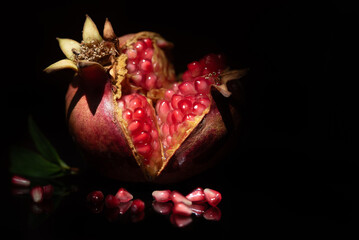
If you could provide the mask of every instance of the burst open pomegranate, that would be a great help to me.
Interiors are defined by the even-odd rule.
[[[158,182],[170,182],[179,181],[199,173],[215,163],[215,156],[226,142],[229,127],[237,124],[238,116],[227,100],[231,94],[226,84],[230,80],[239,79],[246,71],[230,70],[226,66],[223,56],[219,54],[208,54],[198,61],[188,64],[188,69],[177,79],[172,65],[167,58],[168,52],[173,45],[154,32],[143,32],[116,37],[110,22],[106,20],[102,37],[93,21],[87,15],[83,30],[83,39],[81,43],[68,39],[58,38],[60,47],[67,58],[50,65],[45,72],[68,68],[73,69],[76,73],[66,95],[66,112],[70,132],[82,150],[86,159],[101,173],[112,178],[129,181],[141,181],[150,180]],[[229,114],[232,124],[227,124],[225,114],[220,110],[223,105]]]

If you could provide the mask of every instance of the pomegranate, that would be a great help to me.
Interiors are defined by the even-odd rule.
[[[60,47],[67,58],[50,65],[45,72],[68,68],[74,70],[76,74],[68,89],[66,96],[66,112],[70,133],[83,151],[85,158],[101,173],[112,178],[129,181],[139,181],[152,180],[158,182],[170,182],[179,181],[199,173],[215,163],[215,158],[211,158],[223,145],[231,124],[226,124],[218,107],[228,103],[227,99],[231,94],[226,84],[230,80],[238,79],[246,73],[242,70],[230,70],[226,66],[222,55],[210,54],[187,65],[188,69],[177,79],[172,65],[167,58],[168,52],[173,45],[155,32],[142,32],[116,37],[110,21],[106,20],[102,38],[92,18],[86,16],[83,32],[83,39],[81,43],[70,39],[58,39]],[[233,122],[237,123],[238,117],[233,107],[226,106]],[[217,92],[221,93],[220,98],[214,96]],[[224,101],[219,104],[218,99]]]

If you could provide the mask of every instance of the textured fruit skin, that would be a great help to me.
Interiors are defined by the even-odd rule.
[[[92,103],[91,94],[79,94],[78,80],[74,78],[74,81],[70,84],[65,98],[66,104],[66,111],[70,133],[82,151],[85,158],[92,167],[101,174],[107,177],[124,181],[139,182],[147,181],[147,180],[134,158],[123,133],[114,116],[114,107],[112,87],[109,79],[105,84],[102,96],[98,103]],[[150,180],[160,183],[168,183],[181,181],[198,174],[203,171],[212,166],[217,162],[221,153],[222,146],[228,147],[231,139],[225,138],[227,131],[226,127],[220,113],[214,104],[210,111],[184,142],[172,157],[164,169],[158,177]],[[98,105],[95,112],[91,104]]]

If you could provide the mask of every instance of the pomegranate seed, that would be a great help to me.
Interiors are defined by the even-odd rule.
[[[103,195],[102,191],[93,191],[89,193],[86,198],[87,201],[93,204],[97,204],[101,203],[104,199],[104,195]]]
[[[180,123],[181,123],[181,122],[183,118],[183,114],[178,110],[176,109],[172,111],[171,114],[171,116],[169,113],[169,116],[173,117],[172,118],[172,122],[173,124]]]
[[[152,152],[152,149],[150,145],[146,143],[144,144],[140,144],[136,145],[137,152],[142,155],[142,156],[146,158],[149,157]]]
[[[135,49],[127,49],[126,52],[127,57],[130,59],[136,59],[137,57],[137,50]]]
[[[167,123],[163,123],[165,124],[162,124],[161,129],[163,136],[165,136],[169,135],[169,125]]]
[[[23,177],[17,175],[13,175],[11,181],[13,185],[14,185],[26,187],[30,186],[30,180],[27,179]]]
[[[153,56],[154,50],[152,48],[148,48],[143,52],[142,56],[144,59],[151,60]]]
[[[162,100],[161,100],[157,103],[156,108],[156,110],[158,115],[162,121],[165,121],[166,118],[169,111],[170,111],[170,107],[168,101]]]
[[[135,61],[130,61],[127,63],[127,67],[128,73],[132,73],[136,72],[137,68],[137,62]]]
[[[153,198],[158,202],[167,202],[171,200],[171,191],[169,190],[155,190],[157,191],[153,191],[152,194]]]
[[[180,95],[176,94],[175,93],[172,97],[171,102],[172,107],[175,109],[179,108],[178,107],[178,102],[184,98]]]
[[[206,210],[203,214],[203,216],[206,220],[219,221],[221,218],[221,212],[219,208],[217,207],[210,207],[210,208]]]
[[[152,48],[153,47],[152,44],[152,40],[150,38],[146,38],[142,40],[146,45],[148,48]]]
[[[199,94],[195,97],[197,98],[197,102],[201,103],[202,104],[207,107],[210,106],[211,102],[209,98],[205,95],[201,94]]]
[[[200,63],[200,62],[195,61],[187,65],[187,67],[190,72],[192,77],[196,77],[201,75],[203,67]]]
[[[42,202],[44,198],[44,194],[43,189],[41,186],[36,186],[32,188],[30,192],[31,197],[33,201],[33,202],[38,203]]]
[[[204,65],[206,70],[210,73],[218,71],[220,65],[219,60],[217,55],[213,54],[208,54],[202,58],[200,62]],[[205,74],[208,72],[204,73]]]
[[[145,122],[143,125],[143,131],[148,132],[150,132],[152,130],[150,125],[149,124]]]
[[[143,76],[141,72],[140,71],[136,71],[138,72],[135,72],[135,74],[131,76],[131,78],[133,81],[135,85],[140,86],[142,82],[143,78]]]
[[[204,201],[205,199],[204,193],[203,189],[199,187],[200,188],[197,188],[190,193],[186,196],[187,199],[193,202]]]
[[[136,108],[133,113],[133,119],[137,120],[144,119],[146,116],[146,114],[143,108]]]
[[[54,191],[54,187],[50,184],[43,186],[43,191],[44,199],[50,199],[52,196]]]
[[[165,100],[170,101],[172,97],[175,92],[174,91],[169,89],[170,90],[166,90],[164,97],[165,97]]]
[[[170,217],[170,220],[173,225],[180,228],[184,227],[188,225],[192,222],[192,218],[190,216],[186,216],[174,214],[173,213]]]
[[[187,205],[191,205],[192,203],[191,201],[186,198],[180,193],[176,191],[173,191],[171,194],[171,200],[175,203],[183,202],[183,203]]]
[[[149,133],[144,131],[134,136],[133,137],[133,141],[135,145],[139,143],[149,143],[151,139],[151,137]]]
[[[172,210],[174,214],[177,214],[186,216],[190,216],[192,214],[192,210],[186,205],[182,202],[177,202],[179,203],[175,203],[173,208]]]
[[[138,97],[134,97],[129,103],[129,107],[130,109],[134,109],[138,108],[143,107],[142,100]]]
[[[147,73],[151,72],[153,68],[152,67],[152,62],[146,59],[144,59],[140,61],[139,66],[140,70],[141,70],[146,73]]]
[[[143,52],[147,47],[148,46],[144,43],[146,42],[144,42],[140,40],[141,41],[137,41],[134,45],[134,48],[137,50],[138,54]]]
[[[136,120],[134,121],[132,121],[128,126],[128,130],[133,134],[137,132],[142,131],[143,127],[143,125],[142,121]]]
[[[185,96],[193,94],[196,94],[197,93],[195,88],[193,84],[193,82],[189,81],[187,82],[182,82],[178,87],[182,94]]]
[[[119,199],[111,194],[108,194],[105,199],[105,206],[108,208],[113,208],[118,207],[120,203],[120,199]]]
[[[189,113],[192,109],[192,104],[190,100],[186,99],[183,99],[178,102],[178,107],[183,114],[185,114]]]
[[[127,202],[133,199],[132,193],[131,195],[125,188],[120,188],[116,194],[115,197],[119,199],[121,203],[122,202]]]
[[[206,108],[206,106],[200,103],[196,102],[193,105],[193,113],[198,116],[199,115],[201,115]]]
[[[157,212],[163,215],[167,215],[167,214],[171,213],[173,205],[173,203],[169,202],[162,202],[154,201],[152,204],[153,209]]]
[[[146,78],[145,82],[147,89],[151,89],[155,87],[156,86],[157,76],[153,73],[151,73],[147,75]]]
[[[195,83],[195,90],[200,93],[208,93],[209,91],[210,84],[205,78],[201,77],[197,79],[196,78],[194,85]]]
[[[136,214],[144,211],[145,207],[145,203],[141,200],[140,199],[137,199],[133,200],[131,207],[131,212]]]
[[[132,120],[132,111],[128,109],[124,110],[126,111],[123,111],[122,117],[126,120],[128,120],[126,121]]]
[[[222,199],[222,197],[220,193],[219,192],[212,189],[207,188],[203,190],[205,191],[204,192],[205,198],[207,201],[209,205],[213,206],[217,206]]]
[[[129,210],[127,209],[130,209],[131,205],[132,205],[133,201],[129,201],[127,202],[120,202],[118,206],[119,210],[119,214],[123,215],[125,213]]]

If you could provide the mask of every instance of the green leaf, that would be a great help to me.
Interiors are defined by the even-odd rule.
[[[10,151],[10,172],[23,176],[33,177],[48,178],[52,178],[66,175],[64,169],[60,166],[56,164],[46,160],[39,154],[30,150],[21,147],[17,147],[13,146]]]
[[[53,163],[58,164],[64,169],[69,169],[69,166],[63,161],[61,159],[56,150],[48,140],[42,133],[37,126],[31,116],[30,116],[28,120],[28,125],[30,133],[33,139],[37,149],[44,159]]]

